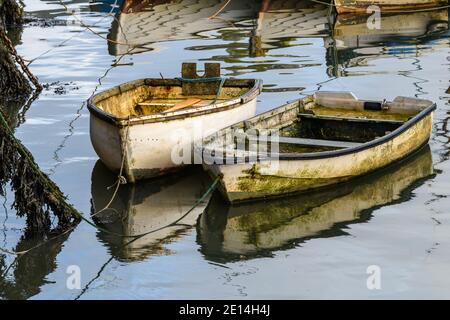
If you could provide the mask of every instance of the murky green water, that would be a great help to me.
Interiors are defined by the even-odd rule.
[[[438,103],[430,147],[404,163],[341,188],[307,197],[299,197],[229,208],[215,194],[209,202],[203,203],[178,225],[151,235],[125,247],[123,241],[100,232],[83,222],[75,230],[20,258],[7,270],[14,258],[0,253],[0,298],[57,299],[232,298],[450,298],[450,282],[447,272],[450,262],[450,134],[448,130],[449,112],[449,39],[447,10],[383,17],[381,30],[368,30],[364,21],[340,18],[330,26],[326,8],[308,1],[271,1],[263,14],[259,1],[235,1],[215,19],[206,19],[220,8],[220,0],[182,0],[160,5],[149,11],[113,17],[109,15],[110,5],[90,4],[86,1],[68,1],[68,5],[96,34],[80,26],[57,1],[25,0],[33,20],[24,28],[18,50],[26,59],[40,57],[31,64],[31,69],[48,87],[25,114],[25,122],[16,129],[16,134],[31,151],[39,164],[70,198],[71,203],[87,215],[108,202],[114,177],[98,162],[89,140],[89,119],[85,101],[92,93],[132,79],[147,77],[178,76],[181,62],[222,62],[222,73],[228,76],[262,78],[265,92],[259,97],[258,113],[317,90],[348,90],[366,99],[392,99],[399,95],[430,99]],[[190,170],[184,174],[121,188],[112,210],[94,219],[112,230],[133,234],[169,223],[187,211],[210,183],[200,170]],[[0,212],[0,246],[12,250],[22,250],[33,246],[43,239],[23,240],[24,220],[16,218],[10,207],[13,199],[8,195]],[[66,269],[72,265],[80,266],[82,290],[68,290]],[[381,268],[381,290],[368,290],[366,269],[373,264]],[[139,46],[130,53],[126,41]]]

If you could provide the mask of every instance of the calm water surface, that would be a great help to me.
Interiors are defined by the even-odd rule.
[[[269,1],[265,8],[259,1],[235,1],[215,19],[207,19],[221,7],[220,0],[181,0],[159,5],[133,14],[111,15],[111,3],[93,3],[77,0],[66,2],[77,18],[67,14],[58,1],[25,0],[31,20],[24,28],[17,50],[28,60],[38,57],[30,68],[47,87],[26,113],[24,123],[17,127],[16,134],[30,150],[41,167],[69,197],[71,202],[87,216],[108,202],[114,177],[99,161],[89,141],[89,117],[85,101],[92,93],[138,77],[179,76],[181,62],[221,62],[223,75],[264,79],[264,92],[259,98],[258,113],[318,90],[348,90],[365,99],[392,99],[401,94],[433,100],[438,104],[430,146],[401,164],[338,189],[309,196],[283,199],[267,203],[229,207],[215,194],[176,226],[151,235],[127,246],[119,239],[100,232],[83,222],[74,231],[19,259],[0,280],[0,297],[39,299],[245,298],[450,298],[450,178],[449,87],[449,38],[447,10],[383,17],[381,30],[368,30],[364,20],[346,18],[328,19],[328,8],[306,1]],[[95,222],[113,230],[131,234],[146,231],[173,221],[189,208],[211,183],[200,171],[193,169],[181,175],[123,187],[112,205],[114,209],[94,218]],[[43,239],[23,240],[24,220],[18,219],[10,208],[13,197],[7,196],[0,210],[0,247],[23,251]],[[366,286],[366,268],[377,264],[382,270],[382,290],[369,291]],[[78,264],[81,271],[82,290],[67,290],[67,267]],[[11,256],[0,254],[0,269],[3,273],[14,260]],[[93,27],[90,31],[79,25],[76,18]]]

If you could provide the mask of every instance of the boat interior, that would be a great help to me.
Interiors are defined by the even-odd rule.
[[[116,87],[94,96],[89,103],[91,109],[99,109],[110,117],[119,120],[142,118],[158,115],[163,117],[167,114],[179,111],[188,113],[203,107],[218,107],[226,103],[244,103],[247,97],[254,98],[260,91],[261,84],[260,80],[250,79],[226,79],[220,76],[220,63],[205,63],[203,72],[199,75],[196,63],[182,63],[182,78],[164,79],[161,74],[161,79],[145,79],[133,81]]]
[[[322,92],[288,104],[284,106],[233,126],[232,140],[230,140],[230,134],[223,130],[211,140],[206,140],[205,144],[210,146],[214,145],[214,149],[224,145],[227,154],[232,150],[237,154],[252,151],[274,151],[271,144],[277,141],[277,149],[279,153],[312,153],[336,150],[355,147],[386,135],[394,131],[423,110],[432,105],[431,101],[401,97],[397,97],[393,102],[382,101],[378,102],[359,100],[351,93],[343,92]],[[272,140],[271,135],[275,135],[277,137]]]
[[[91,104],[114,118],[123,119],[133,118],[153,115],[158,114],[166,114],[172,112],[203,107],[239,98],[249,92],[255,87],[256,81],[252,80],[241,80],[233,79],[225,80],[221,87],[220,81],[213,81],[193,83],[185,83],[181,80],[173,79],[146,79],[131,82],[111,89],[93,97]]]

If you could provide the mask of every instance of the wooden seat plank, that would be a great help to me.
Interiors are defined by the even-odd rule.
[[[317,139],[298,138],[292,137],[283,137],[279,136],[278,139],[278,143],[291,144],[307,146],[327,147],[340,148],[349,148],[356,147],[362,145],[362,143],[329,140]],[[263,142],[270,141],[270,139],[264,139],[260,137],[254,136],[249,136],[245,135],[248,140],[253,141],[258,141]],[[243,137],[243,135],[239,135],[239,137]]]

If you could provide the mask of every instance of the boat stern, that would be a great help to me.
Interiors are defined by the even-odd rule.
[[[91,112],[90,117],[90,136],[92,145],[97,155],[106,166],[109,169],[114,172],[119,172],[122,166],[122,162],[123,150],[122,151],[124,129],[117,126],[102,119],[95,114]]]

